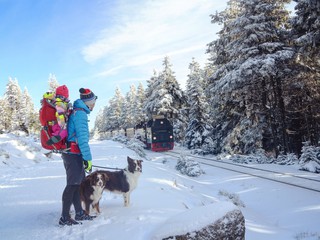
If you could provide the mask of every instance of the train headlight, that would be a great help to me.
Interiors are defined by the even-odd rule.
[[[153,140],[156,140],[156,137],[153,137]]]
[[[172,139],[173,137],[171,134],[169,138]]]

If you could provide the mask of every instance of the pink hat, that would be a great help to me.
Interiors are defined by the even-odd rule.
[[[66,85],[61,85],[63,86],[58,86],[60,87],[56,88],[56,96],[61,96],[65,98],[69,98],[69,93],[68,89]]]

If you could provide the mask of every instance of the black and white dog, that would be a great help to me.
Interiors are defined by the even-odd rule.
[[[106,183],[104,190],[112,192],[117,193],[123,194],[124,200],[124,206],[126,207],[130,205],[130,195],[132,191],[136,188],[138,183],[138,179],[142,171],[142,160],[135,160],[129,157],[127,157],[128,166],[124,169],[119,171],[98,171],[102,173],[103,173],[107,176],[109,180]]]
[[[80,186],[80,195],[82,206],[86,213],[86,214],[90,214],[90,206],[92,206],[94,210],[95,209],[97,213],[100,213],[99,202],[102,196],[106,183],[109,179],[107,175],[98,171],[95,171],[86,177],[83,181]]]

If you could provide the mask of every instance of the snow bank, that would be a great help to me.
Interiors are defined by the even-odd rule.
[[[198,207],[193,208],[182,213],[176,215],[170,218],[155,231],[152,240],[160,240],[166,238],[170,236],[184,235],[184,234],[200,230],[214,223],[223,217],[228,213],[238,209],[236,206],[229,202],[218,202],[209,205]]]

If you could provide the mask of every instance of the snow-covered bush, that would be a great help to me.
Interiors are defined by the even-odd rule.
[[[145,154],[144,147],[145,147],[144,143],[137,139],[134,138],[130,140],[126,143],[126,146],[130,149],[134,150],[140,157],[146,157],[146,152]]]
[[[243,155],[235,154],[230,157],[230,161],[231,160],[236,163],[240,163],[245,164],[254,163],[263,164],[267,163],[271,163],[275,160],[272,158],[268,158],[265,154],[263,150],[259,151],[255,154]]]
[[[130,140],[128,138],[121,134],[117,134],[119,135],[114,135],[116,136],[112,137],[112,141],[115,141],[120,142],[124,144],[128,144],[126,143]]]
[[[175,167],[180,173],[191,177],[197,177],[205,173],[201,168],[200,164],[198,162],[191,160],[186,159],[186,157],[181,155],[179,160],[178,161],[176,166]]]
[[[226,197],[229,201],[230,199],[232,203],[237,206],[241,207],[245,207],[245,204],[242,202],[237,194],[232,194],[224,190],[220,190],[219,193],[219,195]]]
[[[130,139],[126,137],[123,135],[120,134],[115,136],[111,139],[114,141],[120,142],[124,144],[130,149],[134,151],[141,157],[145,157],[146,155],[144,151],[144,147],[145,147],[144,143],[139,140],[134,138]]]
[[[299,159],[300,170],[310,171],[311,172],[320,173],[320,147],[312,146],[310,146],[308,142],[305,142],[303,147],[302,149],[302,153]]]
[[[298,163],[298,159],[297,155],[293,154],[294,153],[290,153],[286,155],[282,154],[281,154],[275,159],[275,163],[279,164],[280,165],[292,165]]]
[[[105,140],[111,139],[112,137],[110,132],[99,132],[95,130],[95,131],[90,133],[90,134],[92,138],[93,139],[102,141]]]

